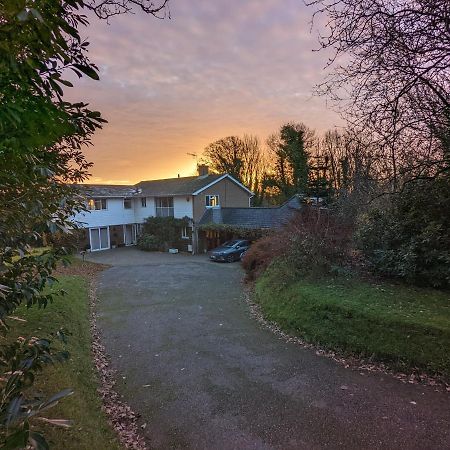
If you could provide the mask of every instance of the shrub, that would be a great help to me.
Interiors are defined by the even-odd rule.
[[[245,271],[248,280],[254,280],[260,276],[271,263],[274,258],[284,255],[286,248],[287,233],[283,231],[262,238],[256,241],[245,254],[242,260],[242,265]]]
[[[284,276],[320,275],[331,272],[343,267],[348,263],[351,246],[352,227],[328,209],[312,207],[304,207],[286,227],[274,234],[256,242],[247,253],[243,260],[243,266],[246,271],[248,279],[254,280],[275,260],[284,262],[283,266],[290,268]]]
[[[67,251],[71,253],[76,251],[87,250],[89,244],[87,238],[87,231],[80,229],[75,229],[68,232],[57,231],[53,233],[47,234],[47,242],[52,244],[53,247],[58,248],[63,248]]]
[[[409,185],[399,194],[392,197],[385,204],[372,209],[360,219],[356,235],[357,244],[371,265],[374,271],[389,276],[400,278],[408,282],[420,285],[428,285],[447,289],[450,285],[450,215],[447,208],[450,203],[450,182],[445,179],[439,179],[432,182],[416,182]]]
[[[150,239],[150,246],[153,245],[158,248],[142,248],[145,250],[159,250],[164,251],[171,247],[176,246],[179,241],[181,233],[181,229],[189,225],[189,219],[186,217],[181,219],[170,217],[149,217],[144,221],[142,234],[140,240],[146,236]],[[141,247],[138,240],[138,247],[141,248]]]
[[[153,235],[145,234],[143,234],[138,238],[137,243],[138,248],[145,251],[162,251],[164,246],[164,245],[159,238]]]

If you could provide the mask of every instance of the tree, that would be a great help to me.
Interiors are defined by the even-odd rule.
[[[327,33],[319,38],[322,48],[331,49],[334,53],[330,61],[331,73],[325,82],[319,86],[319,91],[331,97],[356,132],[369,132],[381,151],[384,164],[384,176],[389,178],[393,191],[398,190],[404,181],[415,178],[431,178],[450,169],[448,148],[443,144],[442,135],[449,129],[450,109],[450,11],[447,0],[404,0],[400,1],[382,0],[313,0],[306,3],[317,8],[315,15],[327,15]]]
[[[245,135],[241,138],[236,136],[230,136],[218,140],[208,145],[203,152],[203,160],[215,173],[228,173],[249,188],[256,195],[253,199],[254,205],[258,205],[262,200],[262,182],[265,171],[265,156],[257,136]]]
[[[161,0],[156,2],[149,0],[88,0],[84,2],[84,7],[94,12],[99,19],[107,19],[116,15],[131,13],[136,9],[148,14],[150,14],[158,18],[164,18],[167,14],[170,18],[170,13],[168,9],[169,0]]]
[[[30,0],[17,1],[13,0],[0,3],[0,265],[0,325],[4,335],[0,343],[0,446],[7,448],[48,448],[44,437],[29,423],[72,391],[65,390],[42,402],[35,401],[29,388],[38,372],[48,363],[67,357],[65,352],[53,352],[48,339],[20,336],[14,343],[6,337],[11,316],[20,304],[46,306],[54,296],[45,288],[55,282],[52,272],[65,253],[61,249],[49,250],[36,256],[31,247],[39,244],[42,232],[55,227],[64,230],[73,226],[69,217],[85,207],[69,185],[86,180],[91,165],[84,157],[82,149],[90,144],[92,135],[105,121],[98,112],[90,110],[85,102],[71,103],[63,99],[64,89],[73,85],[63,77],[69,69],[79,77],[86,76],[98,80],[97,67],[89,61],[87,54],[88,43],[81,40],[78,29],[89,24],[82,8],[96,6],[99,16],[108,9],[111,16],[117,7],[126,13],[128,5],[141,3],[129,1],[92,2],[87,5],[81,0],[44,0],[37,2]],[[150,8],[151,3],[141,2],[146,5]]]
[[[280,199],[285,200],[295,194],[305,194],[308,190],[309,168],[309,157],[314,145],[316,141],[315,132],[302,124],[289,123],[282,126],[279,132],[269,137],[267,143],[272,153],[274,162],[273,172],[266,177],[265,182],[266,186],[276,190],[277,195]]]
[[[358,245],[374,270],[379,273],[404,280],[410,283],[445,288],[450,287],[450,214],[448,208],[450,200],[450,181],[443,177],[438,177],[432,182],[424,180],[416,180],[405,185],[403,190],[378,202],[365,214],[360,216],[356,238]]]

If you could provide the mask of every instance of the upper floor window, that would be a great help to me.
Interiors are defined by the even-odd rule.
[[[174,215],[173,197],[157,197],[156,199],[155,197],[156,211],[156,216],[159,217],[173,217]]]
[[[132,199],[130,198],[124,198],[124,203],[123,201],[124,209],[132,209]]]
[[[146,197],[142,197],[141,200],[141,206],[144,208],[147,206]]]
[[[90,210],[106,210],[107,208],[107,201],[106,199],[90,198],[89,200],[88,198],[87,209]]]
[[[205,203],[206,207],[214,207],[219,206],[219,195],[206,195],[206,201]]]

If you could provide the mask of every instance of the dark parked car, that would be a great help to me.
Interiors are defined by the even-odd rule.
[[[241,259],[250,246],[250,242],[246,240],[232,240],[226,242],[220,246],[212,250],[210,254],[210,259],[214,261],[233,262]]]

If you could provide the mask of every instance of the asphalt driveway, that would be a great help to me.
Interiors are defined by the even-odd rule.
[[[144,253],[134,249],[118,249],[89,255],[89,259],[114,265],[103,273],[99,282],[99,323],[107,350],[118,373],[119,391],[136,412],[141,413],[141,422],[150,447],[154,449],[335,449],[450,449],[450,397],[429,387],[404,384],[388,376],[364,374],[345,368],[326,358],[317,356],[314,351],[281,341],[250,318],[246,305],[242,300],[240,264],[212,264],[203,256],[174,255]]]

